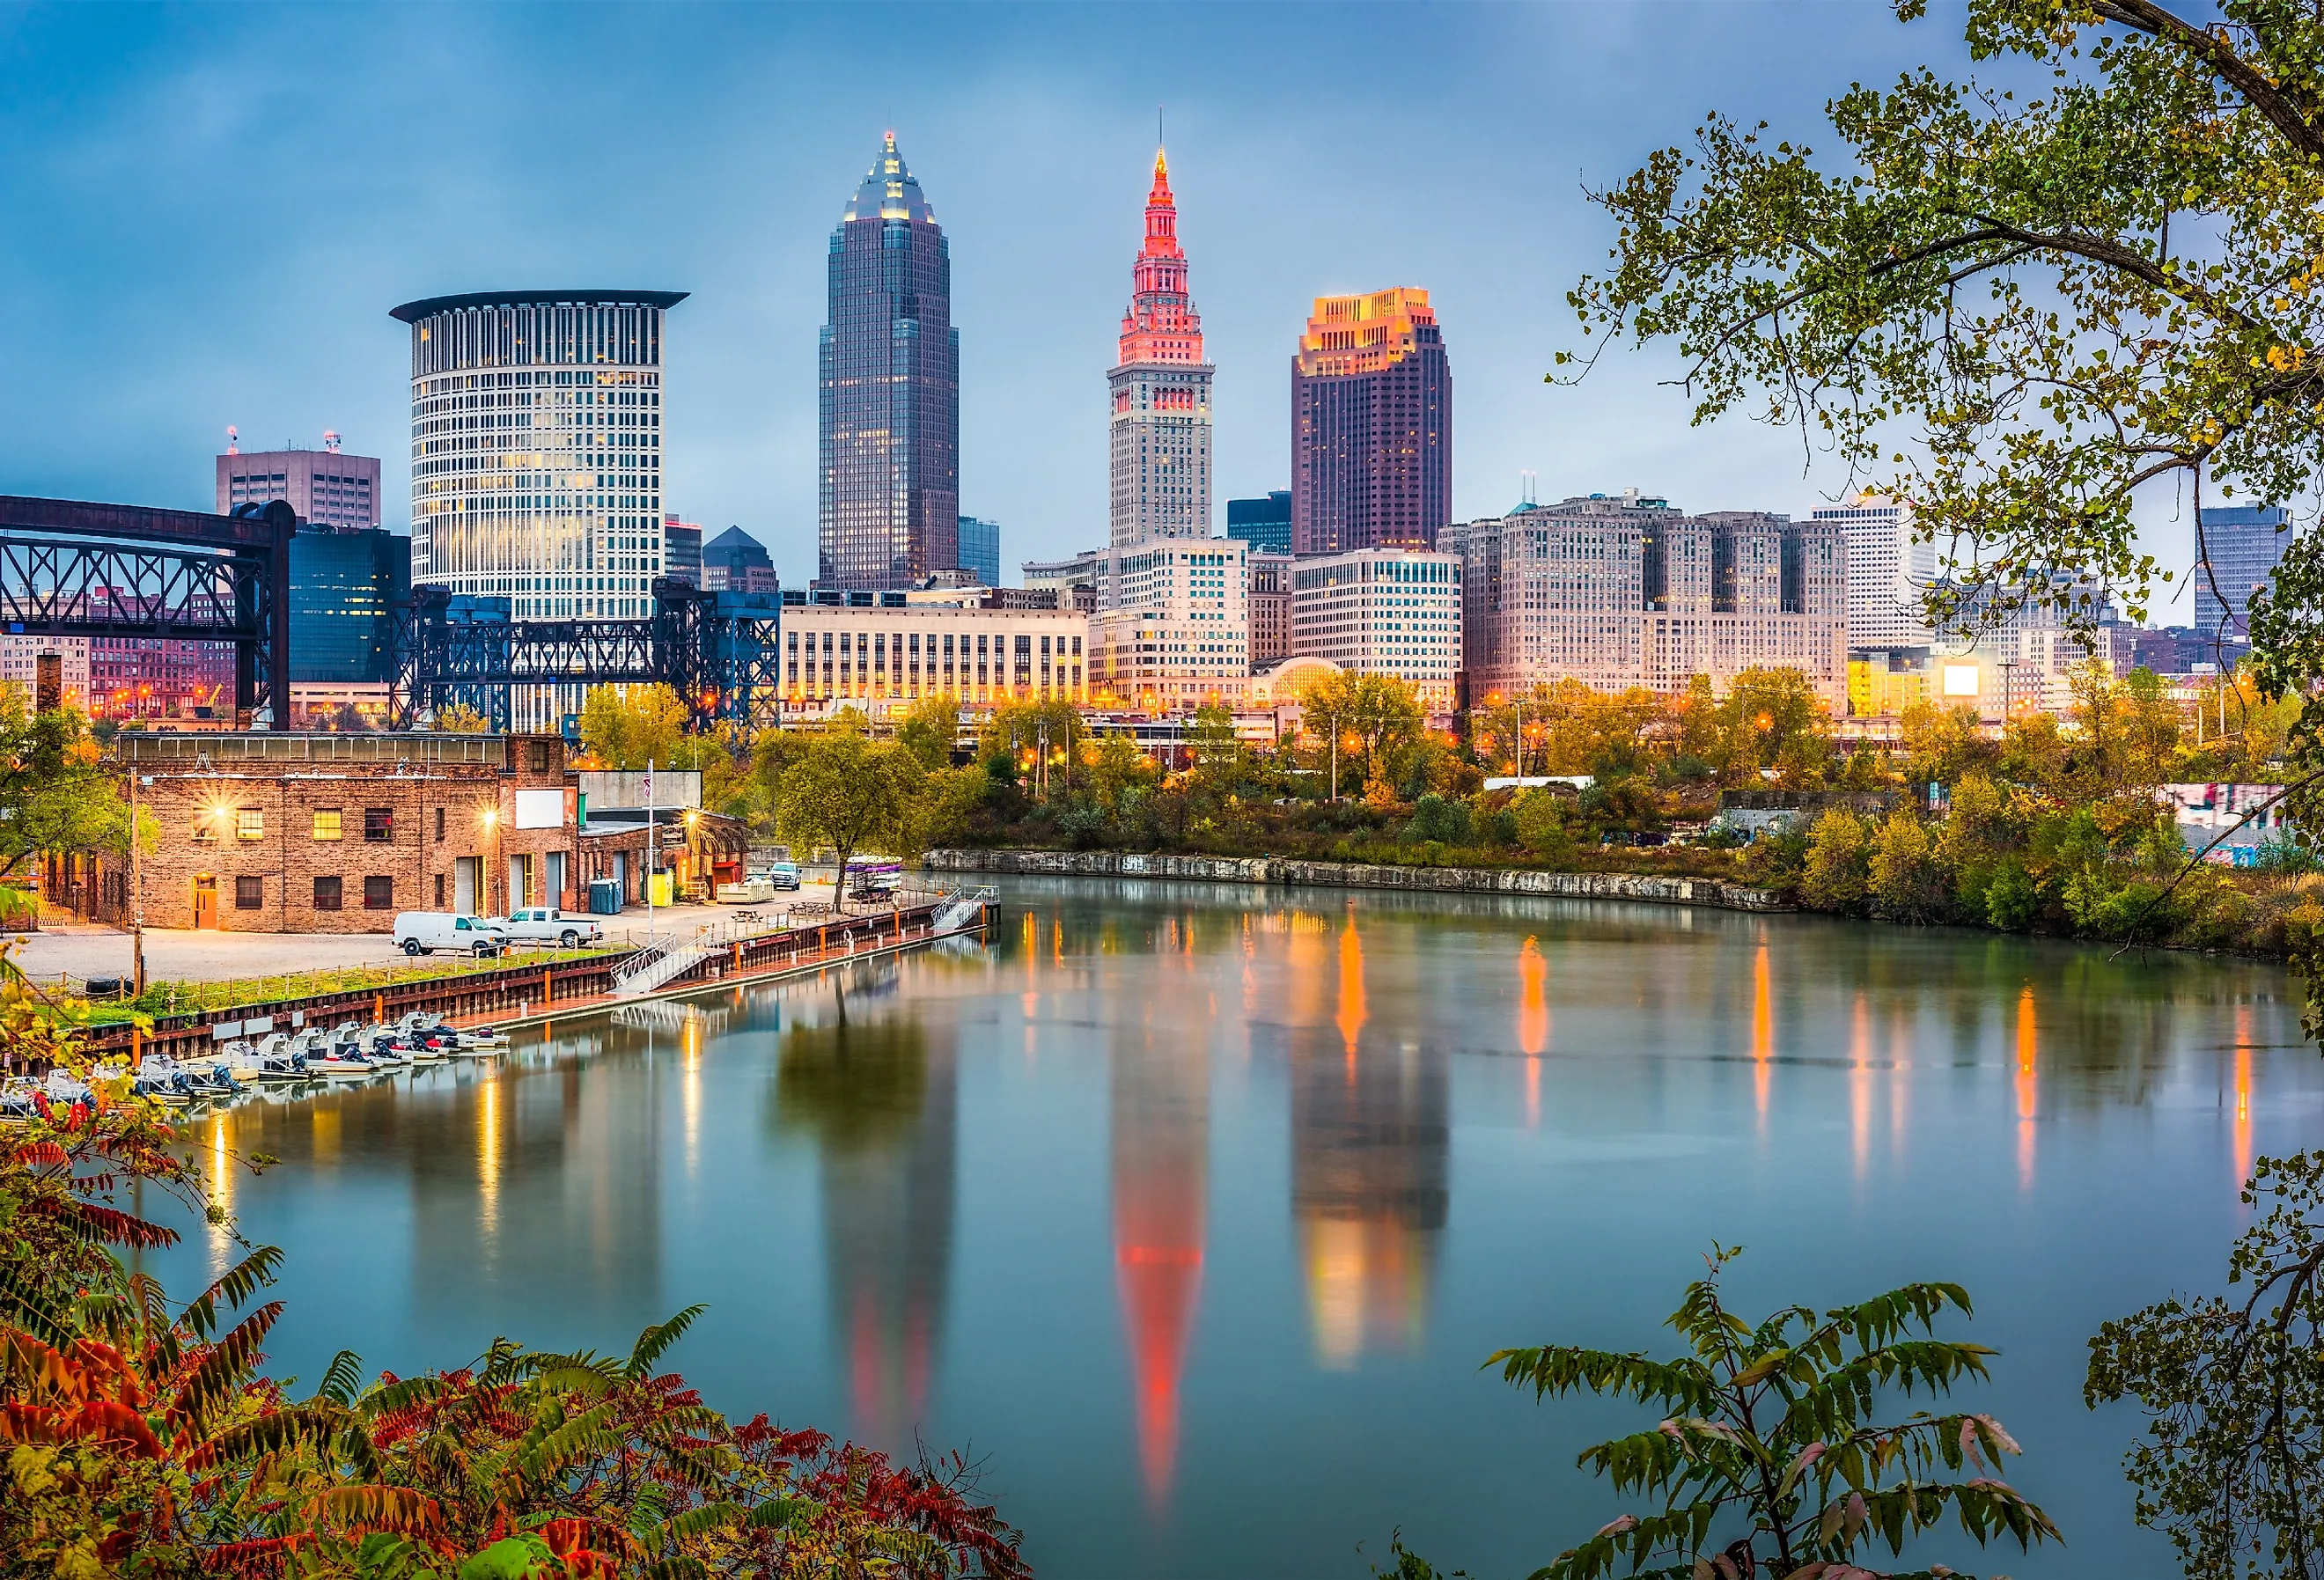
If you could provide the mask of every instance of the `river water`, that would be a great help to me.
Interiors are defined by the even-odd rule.
[[[1624,1507],[1572,1463],[1581,1446],[1646,1422],[1634,1406],[1521,1397],[1478,1365],[1497,1346],[1555,1341],[1667,1350],[1662,1321],[1714,1242],[1748,1248],[1728,1280],[1740,1307],[1851,1300],[1914,1278],[1960,1280],[1978,1302],[1964,1335],[2001,1348],[1991,1386],[1970,1391],[2027,1448],[2010,1474],[2064,1529],[2066,1548],[1978,1558],[1957,1535],[1917,1555],[2020,1575],[2171,1575],[2167,1549],[2134,1528],[2118,1463],[2137,1419],[2080,1404],[2087,1336],[2107,1317],[2221,1279],[2249,1159],[2318,1134],[2324,1062],[2300,1043],[2296,992],[2275,967],[1933,930],[1597,902],[1032,881],[1007,884],[990,947],[957,944],[786,984],[633,1008],[523,1036],[508,1055],[196,1119],[192,1133],[249,1236],[288,1250],[276,1368],[311,1378],[342,1344],[398,1372],[464,1362],[502,1333],[537,1346],[625,1350],[639,1328],[695,1301],[710,1309],[669,1359],[726,1410],[820,1426],[890,1449],[962,1448],[1045,1575],[1366,1575],[1395,1528],[1443,1567],[1523,1575]],[[200,1233],[160,1261],[180,1294],[233,1247]],[[225,1148],[282,1160],[255,1180],[223,1168]]]

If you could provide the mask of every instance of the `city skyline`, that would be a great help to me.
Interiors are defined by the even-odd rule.
[[[1104,415],[1087,396],[1088,368],[1111,355],[1120,306],[1121,193],[1151,157],[1154,103],[1167,100],[1174,173],[1203,193],[1186,245],[1203,254],[1204,331],[1217,372],[1215,501],[1286,487],[1284,357],[1314,297],[1401,279],[1425,284],[1462,356],[1462,412],[1453,519],[1505,510],[1530,469],[1551,495],[1638,485],[1701,510],[1756,506],[1803,516],[1842,487],[1824,467],[1803,477],[1797,436],[1737,420],[1694,430],[1663,351],[1611,356],[1579,393],[1541,382],[1574,338],[1561,292],[1601,259],[1612,226],[1580,194],[1690,128],[1739,69],[1748,107],[1812,125],[1827,82],[1964,62],[1949,30],[1819,8],[1814,28],[1783,26],[1796,7],[1447,9],[1399,40],[1412,69],[1458,83],[1462,114],[1447,117],[1436,95],[1350,96],[1333,86],[1370,59],[1363,11],[1323,26],[1318,13],[1195,13],[1167,64],[1147,60],[1132,19],[1100,14],[681,11],[637,29],[627,14],[458,13],[426,25],[387,12],[14,13],[0,118],[22,154],[0,178],[16,245],[0,249],[23,377],[0,400],[0,473],[17,492],[199,507],[227,422],[254,437],[340,430],[351,450],[383,456],[385,522],[409,524],[401,344],[381,305],[500,282],[636,279],[695,292],[675,333],[666,503],[690,519],[751,529],[794,586],[815,573],[815,346],[832,199],[890,124],[943,199],[964,346],[961,512],[1010,523],[1010,560],[1066,554],[1105,536]],[[642,88],[593,159],[565,170],[534,158],[539,125],[562,102],[555,71],[510,77],[492,63],[546,52],[553,61],[621,52]],[[943,68],[903,91],[822,65],[859,28],[903,30]],[[1464,167],[1493,168],[1495,246],[1474,245]],[[2190,562],[2193,534],[2163,498],[2146,514],[2167,561]],[[304,183],[318,147],[332,151],[329,217]],[[325,42],[348,69],[324,79],[287,67]],[[1542,59],[1572,64],[1560,95],[1531,92]],[[2158,618],[2187,618],[2185,579],[2158,604]],[[414,115],[412,80],[457,111]],[[269,187],[293,196],[254,210],[242,195]]]

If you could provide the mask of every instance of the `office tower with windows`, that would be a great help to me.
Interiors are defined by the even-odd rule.
[[[290,544],[291,682],[378,685],[394,678],[393,605],[408,597],[410,585],[411,541],[401,534],[374,529],[361,531],[298,532]]]
[[[903,589],[959,566],[959,342],[949,312],[949,255],[945,237],[890,134],[830,238],[827,264],[828,317],[819,346],[819,452],[818,579],[823,586],[851,589]]]
[[[327,430],[322,450],[291,449],[246,453],[231,444],[235,430],[229,430],[229,451],[216,457],[216,510],[222,516],[244,504],[263,504],[278,498],[290,502],[302,527],[322,531],[356,532],[378,528],[382,523],[380,495],[381,462],[378,458],[341,453],[339,435]]]
[[[1294,656],[1326,659],[1346,671],[1392,675],[1411,684],[1424,707],[1435,713],[1453,706],[1455,672],[1461,668],[1462,561],[1458,555],[1389,548],[1290,561]]]
[[[466,595],[507,599],[512,619],[644,618],[651,614],[650,584],[661,570],[664,315],[686,292],[554,291],[471,293],[415,300],[392,310],[411,329],[412,467],[412,581]]]
[[[1000,526],[998,522],[963,514],[958,521],[960,568],[973,574],[979,585],[990,587],[999,587],[1001,578]]]
[[[1248,559],[1250,662],[1255,672],[1293,655],[1293,558],[1286,553],[1252,550]],[[1244,541],[1230,533],[1232,541]]]
[[[1201,320],[1191,301],[1187,260],[1176,232],[1176,215],[1165,158],[1158,149],[1145,211],[1145,237],[1133,268],[1133,296],[1120,323],[1117,365],[1110,371],[1111,542],[1115,548],[1155,539],[1208,539],[1212,489],[1212,365],[1204,362]]]
[[[2287,540],[2285,511],[2276,506],[2205,507],[2201,513],[2203,558],[2195,567],[2195,629],[2209,641],[2246,642],[2250,594],[2265,586],[2282,559]],[[2218,661],[2215,652],[2208,661]]]
[[[731,527],[704,546],[701,555],[702,587],[710,591],[767,592],[778,590],[779,580],[769,553],[757,539],[738,527]]]
[[[1523,506],[1504,517],[1454,524],[1439,541],[1461,560],[1460,651],[1471,701],[1568,678],[1603,689],[1683,690],[1699,674],[1721,689],[1750,668],[1794,668],[1835,708],[1845,699],[1848,680],[1847,548],[1840,522],[1798,522],[1764,512],[1719,512],[1690,516],[1660,498],[1628,491]]]
[[[1278,490],[1256,498],[1228,500],[1226,536],[1248,544],[1254,553],[1288,555],[1291,551],[1291,491]]]
[[[669,513],[664,519],[662,554],[663,574],[668,577],[687,582],[698,587],[703,585],[704,550],[703,529],[700,524],[683,522],[675,513]]]
[[[1852,649],[1868,651],[1927,648],[1932,641],[1923,599],[1938,571],[1934,545],[1915,540],[1911,502],[1858,494],[1840,507],[1813,511],[1812,521],[1835,524],[1844,532],[1848,592],[1847,622],[1849,641]]]
[[[1442,335],[1425,289],[1395,288],[1360,296],[1317,298],[1292,366],[1292,550],[1302,557],[1390,546],[1432,550],[1452,512],[1452,380]]]

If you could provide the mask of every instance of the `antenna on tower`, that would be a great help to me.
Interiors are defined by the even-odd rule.
[[[1537,473],[1532,470],[1520,470],[1521,490],[1521,504],[1530,508],[1537,504],[1536,496]]]
[[[234,425],[228,425],[226,431],[228,441],[227,455],[238,455],[238,429]]]

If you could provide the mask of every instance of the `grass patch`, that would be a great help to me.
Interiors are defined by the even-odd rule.
[[[140,1013],[157,1018],[282,1002],[297,1002],[340,993],[380,990],[424,981],[447,980],[505,970],[572,965],[628,951],[624,947],[517,953],[491,959],[464,957],[389,965],[356,965],[221,981],[151,983],[143,994],[131,999],[90,1003],[88,1021],[97,1025],[121,1023]]]

